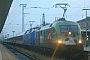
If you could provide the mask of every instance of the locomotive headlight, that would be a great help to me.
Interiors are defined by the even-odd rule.
[[[59,40],[58,42],[59,44],[62,43],[62,40]]]
[[[69,32],[69,35],[71,35],[71,32]]]
[[[79,40],[78,43],[82,43],[82,40]]]

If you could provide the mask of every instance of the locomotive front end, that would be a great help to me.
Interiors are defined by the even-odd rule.
[[[60,49],[63,51],[65,51],[70,52],[71,50],[74,51],[83,51],[83,47],[82,40],[76,40],[75,38],[71,37],[67,37],[62,41],[63,40],[58,40],[58,44]]]
[[[58,50],[67,51],[67,52],[76,51],[83,51],[83,42],[81,38],[81,30],[79,26],[76,22],[65,21],[63,22],[57,23],[57,28],[56,26],[57,31],[56,29],[57,33],[57,38],[58,38],[57,42],[59,45],[57,46],[59,46]]]

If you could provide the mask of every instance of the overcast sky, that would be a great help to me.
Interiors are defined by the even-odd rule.
[[[43,13],[45,14],[45,18],[46,22],[51,23],[55,20],[55,17],[59,17],[61,18],[63,13],[63,9],[58,6],[57,8],[53,7],[55,4],[60,3],[67,3],[71,6],[69,7],[67,7],[67,11],[65,16],[66,20],[71,21],[77,21],[82,19],[86,17],[86,15],[85,11],[81,10],[85,8],[90,8],[90,0],[13,0],[13,2],[8,15],[4,26],[3,29],[4,34],[3,32],[4,36],[5,34],[9,34],[11,36],[13,35],[12,31],[15,31],[15,35],[21,32],[22,32],[22,6],[19,5],[22,4],[27,4],[24,10],[24,13],[28,13],[29,14],[25,14],[24,19],[25,26],[25,30],[29,29],[30,28],[29,24],[31,24],[27,21],[35,21],[35,23],[33,23],[33,26],[40,25],[41,21],[40,23],[40,19],[42,19],[42,15]],[[88,11],[87,16],[90,16],[90,11]],[[30,8],[32,7],[42,7],[40,8]]]

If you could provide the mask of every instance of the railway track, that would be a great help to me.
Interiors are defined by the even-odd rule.
[[[18,51],[18,50],[21,50],[18,52],[23,51],[20,53],[25,52],[23,53],[25,55],[26,54],[26,56],[30,56],[30,55],[33,56],[34,55],[37,59],[34,58],[34,59],[31,59],[31,60],[37,60],[38,59],[38,60],[51,60],[51,57],[47,57],[42,54],[37,54],[32,51],[29,50],[24,48],[18,47],[15,48],[15,46],[13,46],[14,48],[13,48],[14,50]],[[68,59],[68,58],[57,58],[55,57],[55,58],[53,58],[53,60],[72,60],[72,59]],[[73,60],[87,60],[87,59],[77,59],[77,58],[76,59],[73,59]],[[23,59],[23,60],[30,60],[30,59]],[[12,50],[11,48],[10,50]],[[9,45],[12,46],[12,45]],[[82,57],[82,58],[84,58]],[[17,48],[17,49],[16,48]],[[17,53],[16,53],[17,54]],[[24,53],[25,53],[25,54]],[[85,56],[84,57],[85,57]],[[33,58],[33,57],[32,57]],[[78,58],[79,58],[79,57]]]
[[[8,46],[10,45],[3,44],[6,48],[10,50],[19,60],[38,60],[38,59],[26,54],[22,52],[18,49],[14,47]]]
[[[37,52],[35,52],[31,50],[27,49],[23,47],[13,45],[5,43],[3,44],[8,45],[15,48],[12,48],[15,50],[17,47],[17,51],[20,50],[20,52],[24,52],[24,54],[32,56],[36,58],[38,59],[36,60],[51,60],[51,57],[47,56]],[[63,59],[59,59],[55,57],[54,56],[53,60],[65,60]]]

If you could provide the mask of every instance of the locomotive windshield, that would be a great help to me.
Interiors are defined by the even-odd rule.
[[[72,32],[73,34],[77,34],[78,32],[78,27],[75,25],[62,25],[61,27],[60,25],[60,30],[61,34],[67,34],[68,32]]]

